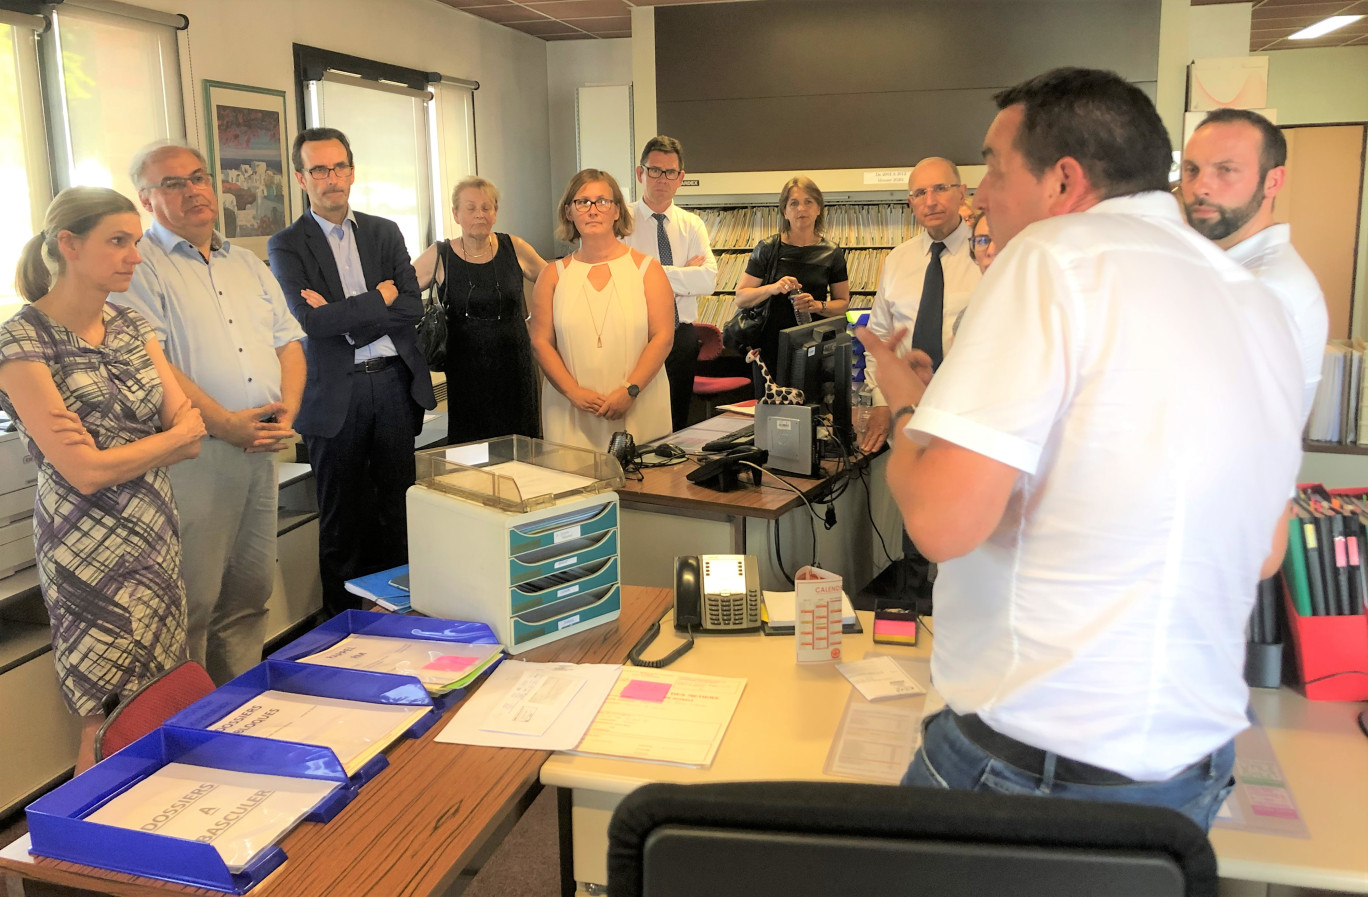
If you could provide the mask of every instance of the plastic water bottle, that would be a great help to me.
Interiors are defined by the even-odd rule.
[[[852,377],[851,392],[851,405],[852,427],[857,440],[862,439],[867,429],[868,421],[873,405],[873,389],[864,381],[864,371],[860,370]]]
[[[807,311],[799,311],[795,305],[794,312],[797,325],[809,324],[813,319],[812,313]],[[792,304],[800,291],[794,291],[786,295],[788,299]]]

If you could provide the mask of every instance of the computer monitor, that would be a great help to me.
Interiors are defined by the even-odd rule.
[[[776,383],[781,386],[797,388],[803,391],[806,403],[820,406],[821,412],[831,416],[834,433],[848,447],[853,445],[854,435],[851,420],[850,394],[851,386],[852,342],[843,317],[821,318],[780,331],[778,345],[778,371],[774,373]]]

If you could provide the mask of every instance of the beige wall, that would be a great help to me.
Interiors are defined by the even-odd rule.
[[[1278,51],[1265,54],[1269,59],[1269,105],[1277,110],[1278,125],[1368,122],[1368,47],[1350,47]],[[1353,300],[1352,333],[1360,337],[1365,336],[1365,308],[1368,304],[1368,183],[1360,197],[1359,242]]]
[[[580,87],[597,84],[629,84],[633,82],[632,38],[619,39],[547,42],[546,76],[547,80],[549,135],[549,191],[543,206],[546,215],[553,216],[555,204],[572,176],[578,171],[576,136],[576,90]],[[638,123],[634,122],[635,141],[638,146],[655,133],[643,131]],[[623,191],[630,197],[631,184],[622,184]],[[560,251],[568,250],[569,246],[559,246]]]
[[[518,233],[544,253],[551,247],[551,227],[544,200],[549,193],[546,42],[462,13],[433,0],[309,0],[234,0],[135,0],[142,6],[188,15],[190,59],[194,82],[187,97],[187,126],[192,142],[204,143],[201,78],[286,90],[290,139],[297,129],[292,44],[299,43],[402,66],[480,81],[475,101],[479,173],[497,183],[502,191],[500,228]]]

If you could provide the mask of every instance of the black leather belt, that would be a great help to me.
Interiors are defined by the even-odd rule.
[[[1027,773],[1043,777],[1046,752],[998,732],[987,725],[976,715],[959,715],[946,708],[953,721],[965,737],[987,753]],[[1121,774],[1079,761],[1056,755],[1054,780],[1073,784],[1107,786],[1137,784],[1135,780]]]
[[[354,372],[363,373],[371,373],[383,370],[399,362],[398,356],[382,356],[368,359],[365,361],[354,365]]]

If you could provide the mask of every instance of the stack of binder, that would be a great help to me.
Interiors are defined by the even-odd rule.
[[[1365,615],[1365,600],[1368,596],[1368,489],[1327,490],[1318,484],[1300,485],[1289,527],[1289,540],[1282,570],[1285,603],[1300,675],[1307,697],[1316,700],[1368,700],[1368,619]]]
[[[1368,384],[1362,375],[1364,350],[1368,347],[1361,339],[1349,340],[1333,340],[1326,346],[1322,367],[1322,374],[1308,422],[1306,436],[1307,440],[1343,445],[1357,445],[1368,446],[1368,414],[1361,413],[1364,403],[1364,391]]]

